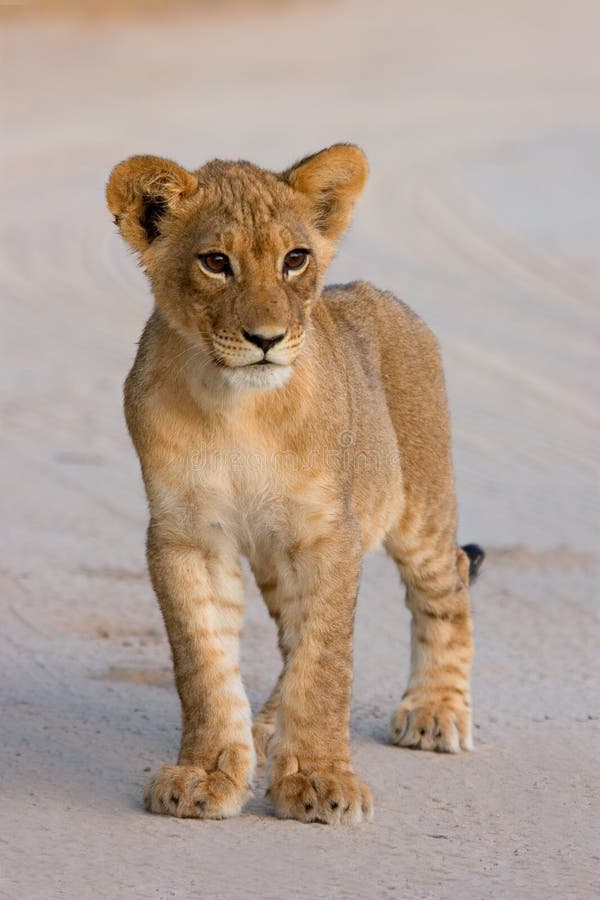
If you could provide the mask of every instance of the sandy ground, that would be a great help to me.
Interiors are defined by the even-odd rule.
[[[464,898],[591,898],[598,866],[598,715],[596,606],[599,586],[597,428],[593,355],[600,270],[600,69],[597,3],[523,0],[493,4],[430,2],[335,3],[231,18],[112,26],[14,23],[3,31],[1,344],[0,637],[0,895],[9,898]],[[261,782],[243,817],[223,822],[182,821],[145,815],[139,802],[149,770],[176,757],[180,719],[166,640],[144,568],[145,507],[137,465],[122,422],[120,391],[151,301],[143,278],[117,237],[102,201],[108,168],[133,151],[165,154],[191,166],[213,156],[242,156],[275,168],[339,139],[360,142],[370,157],[373,175],[331,279],[368,278],[406,298],[436,330],[443,346],[452,403],[462,540],[477,540],[490,550],[485,573],[474,594],[477,649],[474,682],[476,752],[454,758],[400,750],[386,744],[387,719],[401,697],[408,664],[408,619],[393,566],[376,554],[365,565],[358,612],[352,730],[354,762],[375,791],[376,820],[359,829],[335,830],[273,819]],[[263,701],[277,672],[274,630],[251,583],[242,660],[252,704]]]

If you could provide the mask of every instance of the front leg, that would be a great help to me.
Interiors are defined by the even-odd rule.
[[[280,686],[275,737],[270,741],[268,765],[269,792],[278,815],[306,822],[353,824],[372,817],[371,791],[354,775],[349,753],[349,731],[354,609],[358,586],[361,553],[358,543],[344,540],[342,525],[336,537],[320,538],[314,546],[294,547],[292,564],[294,593],[281,599],[280,626],[290,646]]]
[[[176,816],[218,819],[238,814],[249,794],[256,758],[252,740],[250,707],[241,682],[239,663],[239,637],[243,612],[242,580],[236,552],[216,537],[208,543],[193,542],[175,536],[172,528],[162,530],[159,524],[151,523],[148,534],[148,559],[153,585],[160,603],[172,650],[176,683],[182,707],[182,736],[178,764],[162,767],[146,786],[144,800],[148,811]]]

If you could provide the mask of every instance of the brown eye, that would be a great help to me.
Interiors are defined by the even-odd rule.
[[[206,254],[200,254],[199,257],[200,262],[204,269],[211,274],[221,274],[228,275],[232,274],[232,271],[229,259],[225,254],[217,253],[208,253]]]
[[[287,253],[284,259],[284,272],[290,271],[294,271],[302,269],[306,263],[310,252],[306,249],[296,248]]]

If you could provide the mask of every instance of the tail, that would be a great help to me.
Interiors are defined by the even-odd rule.
[[[481,566],[485,558],[485,552],[479,545],[474,544],[463,545],[462,549],[466,554],[469,559],[469,579],[471,583],[477,578]]]

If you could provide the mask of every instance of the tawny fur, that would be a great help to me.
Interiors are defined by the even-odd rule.
[[[146,788],[145,801],[149,811],[214,819],[238,813],[250,793],[256,758],[268,760],[269,794],[278,814],[308,822],[355,823],[372,816],[372,794],[353,772],[348,750],[354,612],[362,555],[382,543],[399,566],[412,616],[411,673],[402,702],[392,719],[391,741],[403,746],[453,752],[471,747],[470,672],[473,652],[467,557],[456,544],[456,511],[445,388],[437,342],[422,321],[402,301],[363,282],[323,289],[323,277],[367,177],[366,158],[356,146],[336,145],[277,175],[244,162],[213,161],[194,173],[156,157],[133,157],[114,168],[107,189],[108,203],[123,236],[138,253],[151,282],[156,304],[125,387],[126,419],[141,465],[149,503],[148,564],[171,644],[184,724],[178,765],[163,767]],[[253,726],[239,671],[239,640],[244,604],[239,556],[246,555],[278,631],[284,666],[278,685]],[[209,273],[198,257],[211,252],[228,256],[230,273]],[[296,247],[311,251],[298,274],[285,268],[285,256]],[[263,351],[246,336],[282,337],[263,358]]]

